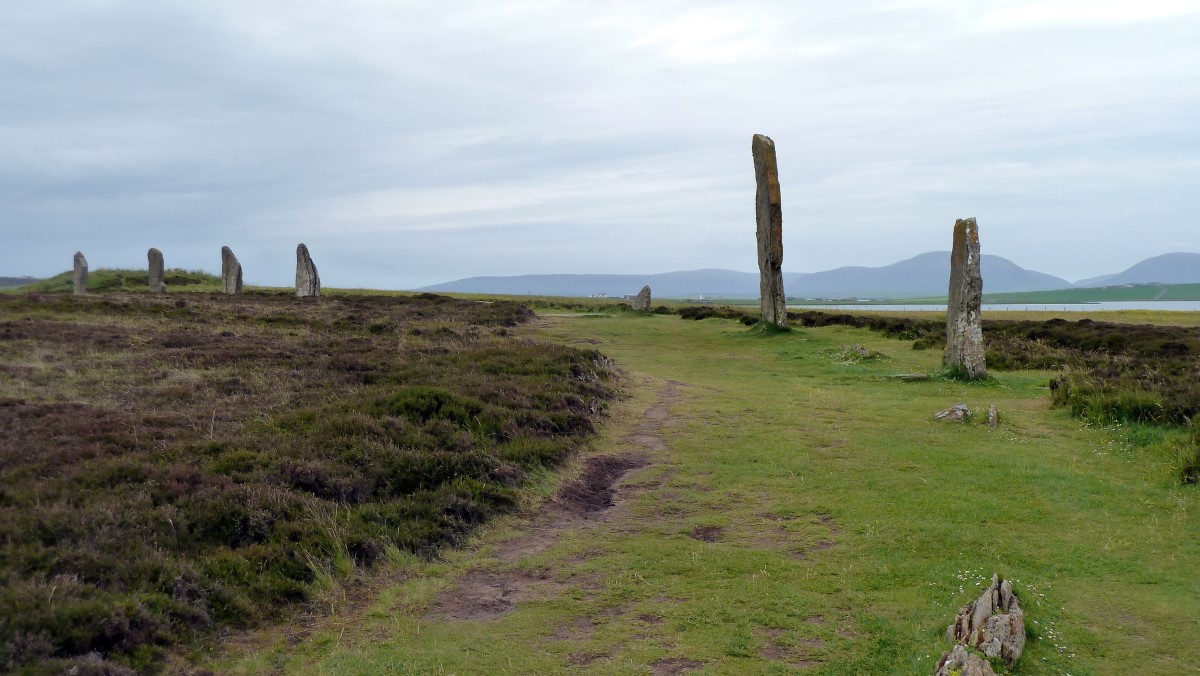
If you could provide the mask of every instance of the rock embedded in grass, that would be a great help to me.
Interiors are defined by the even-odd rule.
[[[153,247],[148,250],[148,279],[150,292],[155,293],[161,293],[166,291],[166,284],[164,280],[164,260],[162,252],[156,248]]]
[[[301,242],[297,247],[296,292],[297,297],[318,297],[320,293],[320,279],[315,265],[305,244]]]
[[[229,246],[223,246],[221,251],[222,263],[221,275],[222,293],[232,295],[242,293],[243,280],[242,275],[242,266],[232,251]]]
[[[87,290],[88,266],[87,260],[82,252],[78,251],[74,255],[73,286],[73,293],[77,295],[85,294]]]
[[[633,310],[641,312],[649,312],[651,309],[651,288],[647,285],[645,285],[633,300],[631,304]]]
[[[953,649],[942,656],[935,672],[935,676],[994,676],[994,671],[989,663],[977,655],[970,653],[961,645],[956,645]]]
[[[948,626],[946,636],[948,640],[979,650],[989,657],[1003,659],[1005,663],[1011,666],[1016,664],[1022,654],[1025,643],[1024,613],[1018,600],[1013,592],[1011,582],[1000,578],[994,573],[990,585],[977,600],[960,608],[953,624]]]
[[[946,348],[944,362],[948,368],[961,371],[974,380],[986,377],[985,354],[982,329],[981,304],[983,285],[980,269],[980,249],[977,224],[974,218],[958,219],[954,227],[946,325]]]
[[[752,141],[752,150],[756,180],[756,212],[758,257],[760,273],[760,302],[763,321],[782,328],[787,326],[787,314],[781,269],[783,256],[781,194],[776,153],[773,140],[763,134],[754,134]]]
[[[968,407],[962,403],[958,403],[934,415],[935,420],[946,422],[962,422],[970,418],[971,413]]]

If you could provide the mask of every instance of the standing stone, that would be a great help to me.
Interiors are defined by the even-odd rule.
[[[228,246],[223,246],[221,250],[222,266],[221,270],[222,288],[222,293],[233,295],[242,293],[243,280],[242,275],[242,266],[232,251]]]
[[[82,252],[77,251],[74,256],[73,290],[74,294],[79,295],[85,294],[87,289],[88,267],[87,261]]]
[[[758,258],[760,273],[760,297],[762,320],[782,328],[787,327],[787,316],[781,269],[783,257],[781,195],[774,142],[767,136],[755,134],[752,141],[752,150],[756,179],[756,213]]]
[[[320,295],[320,282],[316,266],[313,262],[305,244],[301,243],[297,248],[296,287],[296,293],[298,297],[316,297]]]
[[[945,366],[951,369],[959,369],[972,379],[986,378],[985,353],[981,321],[981,305],[983,285],[980,269],[980,248],[976,218],[957,219],[954,229],[947,311]]]
[[[651,308],[651,290],[648,285],[643,287],[631,303],[633,310],[643,312],[649,312]]]
[[[164,260],[162,252],[156,248],[153,247],[148,250],[149,288],[152,293],[161,293],[166,291],[166,284],[164,280]]]

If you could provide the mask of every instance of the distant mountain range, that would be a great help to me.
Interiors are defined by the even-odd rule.
[[[656,297],[756,297],[759,292],[759,274],[718,269],[699,270],[642,275],[579,274],[575,275],[531,275],[504,277],[475,277],[424,287],[421,291],[442,291],[492,294],[582,296],[604,294],[613,297],[636,293],[643,285],[649,285]],[[845,267],[817,273],[784,273],[784,286],[790,298],[896,298],[943,295],[947,292],[950,252],[930,252],[890,265],[876,268],[862,267]],[[986,290],[1010,292],[1059,289],[1071,286],[1067,280],[1024,269],[1001,257],[984,255],[981,264]]]
[[[1089,288],[1133,284],[1161,283],[1165,284],[1200,283],[1200,253],[1169,253],[1146,259],[1119,273],[1095,277],[1078,281],[1074,286]]]
[[[0,277],[0,288],[11,288],[23,286],[39,281],[41,279],[30,277]]]
[[[649,285],[656,297],[678,298],[715,297],[733,298],[756,297],[758,293],[758,274],[718,269],[699,270],[640,275],[576,274],[475,277],[424,287],[420,291],[526,295],[589,296],[603,294],[613,297],[634,294],[644,285]],[[844,267],[816,273],[784,273],[784,285],[789,298],[912,298],[946,295],[949,274],[949,251],[925,253],[884,267]],[[981,265],[986,294],[1144,283],[1200,283],[1200,253],[1173,253],[1147,259],[1120,273],[1084,280],[1076,284],[1052,275],[1025,269],[1002,257],[982,255]]]

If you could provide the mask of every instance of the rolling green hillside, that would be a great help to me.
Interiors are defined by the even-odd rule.
[[[148,274],[147,270],[115,269],[97,269],[89,272],[87,286],[88,292],[131,291],[148,290]],[[168,290],[209,291],[218,291],[220,287],[220,278],[216,275],[197,270],[170,269],[165,271],[164,277]],[[67,271],[47,279],[15,289],[13,291],[49,293],[68,292],[73,291],[73,271]]]

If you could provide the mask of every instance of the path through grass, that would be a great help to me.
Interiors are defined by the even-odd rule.
[[[930,673],[945,644],[942,634],[959,606],[974,598],[993,571],[1013,579],[1027,609],[1031,635],[1019,674],[1176,674],[1200,671],[1200,522],[1196,489],[1174,484],[1167,459],[1049,408],[1045,372],[1002,372],[983,385],[951,381],[899,382],[889,375],[937,370],[940,355],[860,329],[829,327],[766,337],[729,320],[687,321],[668,316],[543,318],[538,331],[547,337],[600,349],[626,371],[629,392],[589,453],[644,459],[616,485],[616,507],[596,513],[568,513],[553,500],[485,530],[472,547],[432,564],[411,560],[401,572],[404,580],[291,640],[265,633],[216,663],[221,670],[252,672],[273,668],[310,673],[684,673]],[[1001,426],[936,424],[931,414],[961,400],[980,413],[993,403],[1000,410]],[[843,347],[854,343],[881,354],[866,359]],[[555,495],[556,481],[547,477],[540,494]]]

